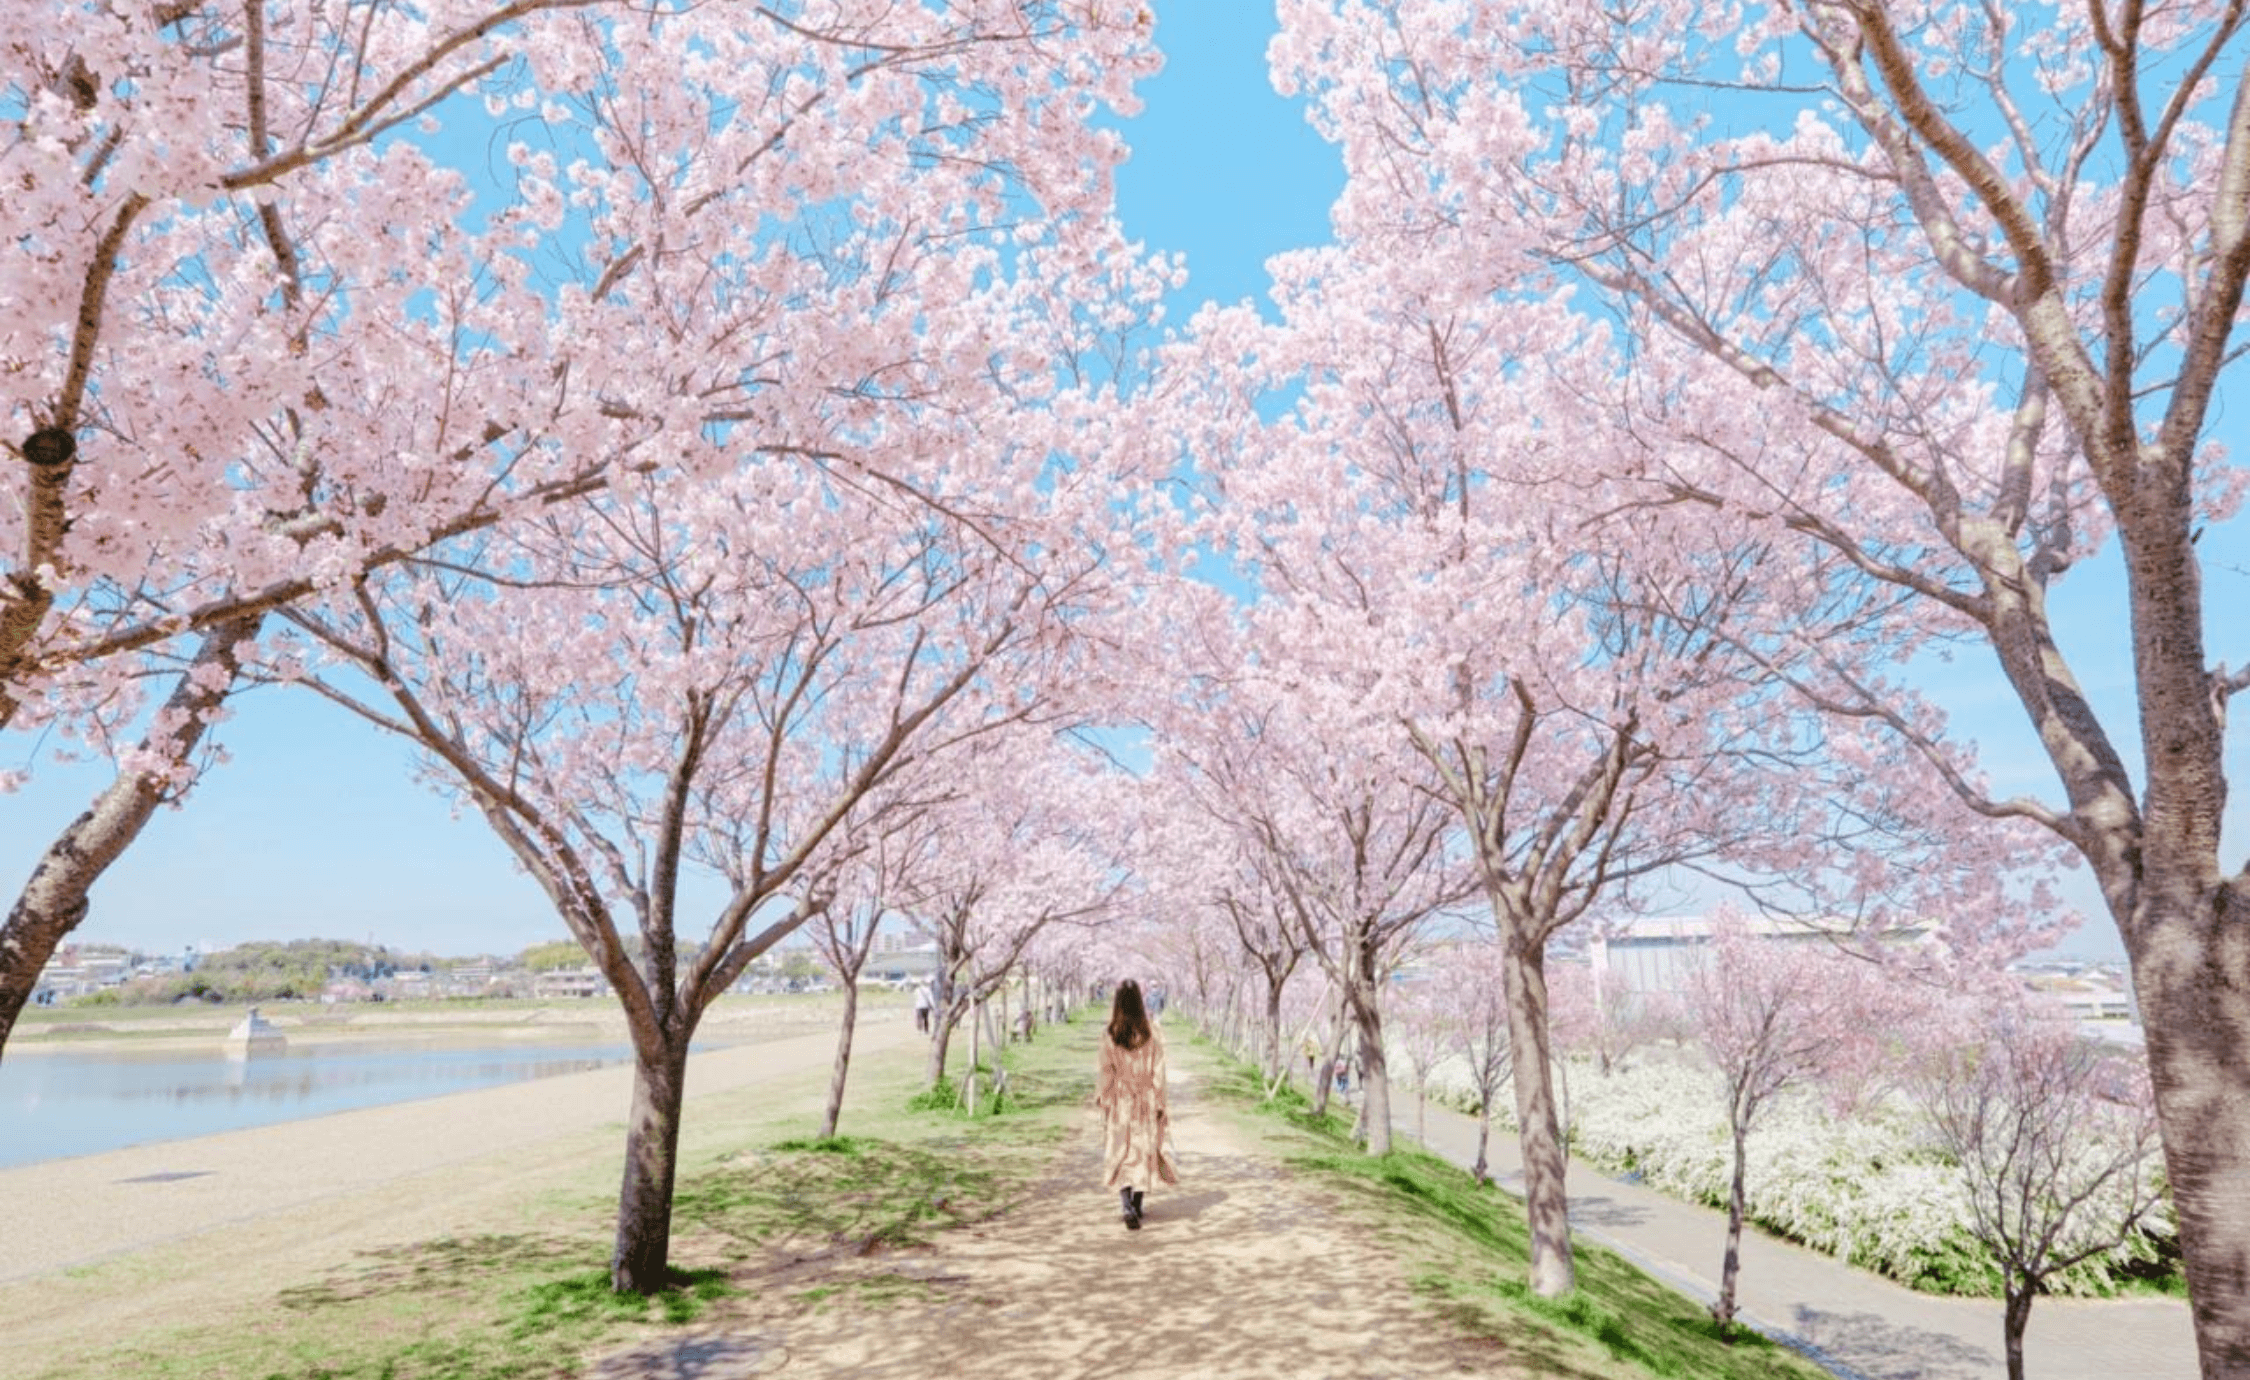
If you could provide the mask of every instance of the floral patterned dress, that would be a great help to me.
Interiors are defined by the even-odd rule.
[[[1103,1111],[1105,1128],[1104,1186],[1112,1190],[1128,1186],[1141,1189],[1178,1183],[1176,1169],[1166,1153],[1165,1140],[1168,1122],[1165,1055],[1161,1034],[1152,1027],[1149,1039],[1137,1049],[1125,1050],[1105,1034],[1102,1039],[1095,1105]]]

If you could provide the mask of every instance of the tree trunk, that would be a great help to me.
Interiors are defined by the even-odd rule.
[[[1361,987],[1352,1005],[1356,1017],[1359,1037],[1361,1120],[1367,1153],[1378,1156],[1388,1154],[1392,1148],[1392,1130],[1389,1094],[1390,1087],[1383,1043],[1377,990],[1369,974],[1363,974]]]
[[[167,796],[163,782],[143,773],[121,772],[45,850],[0,929],[0,1053],[36,987],[39,975],[64,937],[83,922],[90,911],[90,888],[141,834]],[[201,637],[192,665],[168,698],[164,710],[182,726],[162,749],[174,760],[185,760],[195,752],[209,727],[208,716],[225,698],[240,667],[234,648],[256,636],[262,615],[217,624]],[[195,672],[217,666],[224,678],[199,685]],[[143,751],[159,746],[151,737],[140,744]]]
[[[972,1117],[976,1115],[978,1074],[981,1057],[981,1042],[983,1034],[983,1001],[972,1001],[970,1016],[971,1040],[969,1064],[964,1089],[965,1100],[969,1113]]]
[[[1503,972],[1515,1072],[1514,1083],[1524,1174],[1524,1198],[1531,1243],[1531,1288],[1539,1297],[1559,1298],[1575,1289],[1575,1270],[1568,1224],[1566,1179],[1567,1161],[1561,1137],[1552,1080],[1543,943],[1527,943],[1511,934],[1506,945]]]
[[[1736,1291],[1740,1260],[1740,1242],[1746,1207],[1746,1126],[1738,1108],[1731,1120],[1733,1163],[1721,1281],[1711,1315],[1724,1327],[1730,1327],[1734,1320]]]
[[[2140,451],[2113,457],[2135,474],[2111,498],[2129,584],[2136,698],[2146,784],[2136,811],[2125,767],[2059,661],[2036,585],[1986,579],[2000,614],[1991,625],[1993,647],[2071,793],[2073,832],[2067,836],[2091,862],[2127,950],[2141,1011],[2201,1370],[2206,1380],[2250,1374],[2250,1121],[2250,878],[2227,872],[2220,857],[2227,796],[2225,702],[2216,692],[2205,644],[2205,615],[2188,454]]]
[[[1558,1059],[1554,1061],[1558,1092],[1556,1096],[1558,1136],[1567,1158],[1574,1128],[1572,1094],[1569,1065],[1566,1061]]]
[[[1417,1104],[1416,1137],[1418,1143],[1427,1146],[1426,1126],[1426,1105],[1427,1099],[1426,1076],[1417,1080]]]
[[[2220,851],[2227,793],[2223,704],[2213,693],[2205,646],[2201,581],[2183,456],[2171,461],[2175,481],[2145,481],[2118,521],[2130,586],[2137,698],[2147,783],[2137,832],[2121,824],[2082,842],[2123,934],[2139,999],[2202,1372],[2207,1377],[2250,1375],[2250,1170],[2250,885],[2225,873]]]
[[[1311,1112],[1316,1116],[1325,1116],[1334,1085],[1336,1066],[1341,1054],[1344,1039],[1349,1027],[1340,998],[1330,1034],[1323,1051],[1323,1061],[1315,1073],[1316,1085]]]
[[[844,1003],[828,1095],[819,1137],[828,1140],[836,1136],[846,1084],[856,1021],[858,983],[854,980],[844,983]]]
[[[1279,1088],[1286,1065],[1286,1056],[1283,1048],[1282,993],[1280,987],[1269,985],[1266,1018],[1268,1038],[1268,1057],[1265,1082],[1269,1088]]]
[[[932,1006],[932,1032],[926,1068],[926,1082],[928,1087],[935,1088],[945,1075],[950,1037],[957,1020],[950,1008]]]
[[[2190,924],[2186,904],[2174,909],[2146,896],[2170,879],[2147,876],[2143,884],[2144,939],[2129,948],[2143,1016],[2147,1050],[2162,1132],[2166,1176],[2171,1188],[2203,1376],[2250,1376],[2250,1227],[2250,1059],[2250,962],[2242,955],[2250,906],[2195,897],[2204,907],[2201,924]]]
[[[687,1048],[687,1039],[674,1040],[664,1033],[634,1034],[636,1068],[611,1269],[612,1286],[616,1291],[649,1294],[665,1287]]]
[[[2004,1318],[2004,1341],[2008,1380],[2025,1380],[2023,1342],[2033,1299],[2033,1292],[2028,1281],[2018,1281],[2011,1271],[2005,1285]],[[2213,1373],[2205,1371],[2207,1377]]]
[[[1487,1095],[1480,1104],[1474,1162],[1470,1172],[1474,1182],[1482,1184],[1488,1180],[1488,1146],[1491,1121],[1491,1098]]]

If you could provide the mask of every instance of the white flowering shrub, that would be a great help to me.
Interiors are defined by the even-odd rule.
[[[1928,1144],[1911,1109],[1895,1099],[1839,1117],[1818,1096],[1790,1095],[1774,1103],[1748,1139],[1748,1211],[1764,1229],[1928,1292],[1998,1296],[2001,1277],[1990,1256],[1967,1229],[1968,1211],[1959,1169]],[[1713,1074],[1677,1051],[1660,1051],[1602,1076],[1591,1062],[1571,1062],[1559,1079],[1573,1152],[1598,1167],[1683,1199],[1724,1208],[1731,1167],[1723,1099]],[[2059,1294],[2099,1296],[2116,1292],[2122,1268],[2157,1258],[2160,1242],[2143,1233],[2113,1252],[2054,1275],[2048,1286]],[[1474,1113],[1474,1100],[1443,1065],[1432,1073],[1431,1099]],[[1495,1125],[1514,1128],[1512,1093],[1504,1093],[1493,1108]]]

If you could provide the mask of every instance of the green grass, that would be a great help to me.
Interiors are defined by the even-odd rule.
[[[437,1240],[364,1253],[356,1265],[311,1283],[281,1289],[256,1321],[182,1329],[127,1342],[90,1361],[80,1373],[143,1376],[167,1380],[238,1374],[270,1380],[403,1380],[407,1377],[483,1380],[577,1373],[583,1352],[608,1340],[693,1321],[733,1289],[724,1269],[673,1270],[671,1286],[649,1297],[615,1294],[600,1260],[598,1240],[526,1234]]]
[[[1540,1299],[1528,1291],[1529,1237],[1519,1201],[1492,1186],[1473,1183],[1463,1169],[1419,1149],[1400,1149],[1379,1158],[1366,1155],[1351,1140],[1349,1116],[1337,1108],[1315,1118],[1303,1096],[1290,1088],[1265,1103],[1257,1073],[1210,1051],[1218,1070],[1209,1085],[1215,1100],[1252,1123],[1291,1167],[1342,1193],[1378,1230],[1417,1257],[1412,1286],[1439,1315],[1464,1332],[1487,1340],[1534,1373],[1609,1377],[1647,1375],[1673,1380],[1821,1380],[1827,1372],[1765,1337],[1740,1329],[1725,1337],[1702,1304],[1651,1278],[1619,1255],[1580,1239],[1573,1242],[1579,1288],[1563,1300]]]
[[[586,1358],[686,1324],[753,1331],[776,1300],[813,1308],[896,1306],[955,1286],[900,1270],[893,1259],[959,1224],[988,1220],[1036,1192],[1092,1085],[1094,1022],[1080,1021],[1003,1052],[1010,1083],[1000,1114],[969,1116],[950,1098],[933,1111],[909,1108],[925,1078],[920,1047],[855,1059],[839,1137],[814,1138],[827,1070],[691,1101],[683,1124],[672,1238],[673,1286],[647,1299],[611,1293],[607,1273],[622,1128],[586,1138],[586,1163],[566,1180],[525,1184],[514,1218],[534,1228],[447,1237],[358,1253],[349,1263],[251,1300],[230,1313],[133,1335],[89,1337],[83,1354],[51,1360],[43,1380],[103,1380],[125,1374],[160,1380],[491,1380],[582,1375]],[[140,1255],[97,1267],[82,1285],[87,1291],[130,1289]]]

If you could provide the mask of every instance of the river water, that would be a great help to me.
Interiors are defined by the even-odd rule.
[[[11,1051],[0,1065],[0,1168],[142,1144],[178,1139],[603,1067],[631,1060],[626,1044],[514,1045],[503,1047],[452,1047],[403,1042],[310,1045],[244,1059],[228,1057],[215,1040],[212,1051]]]

